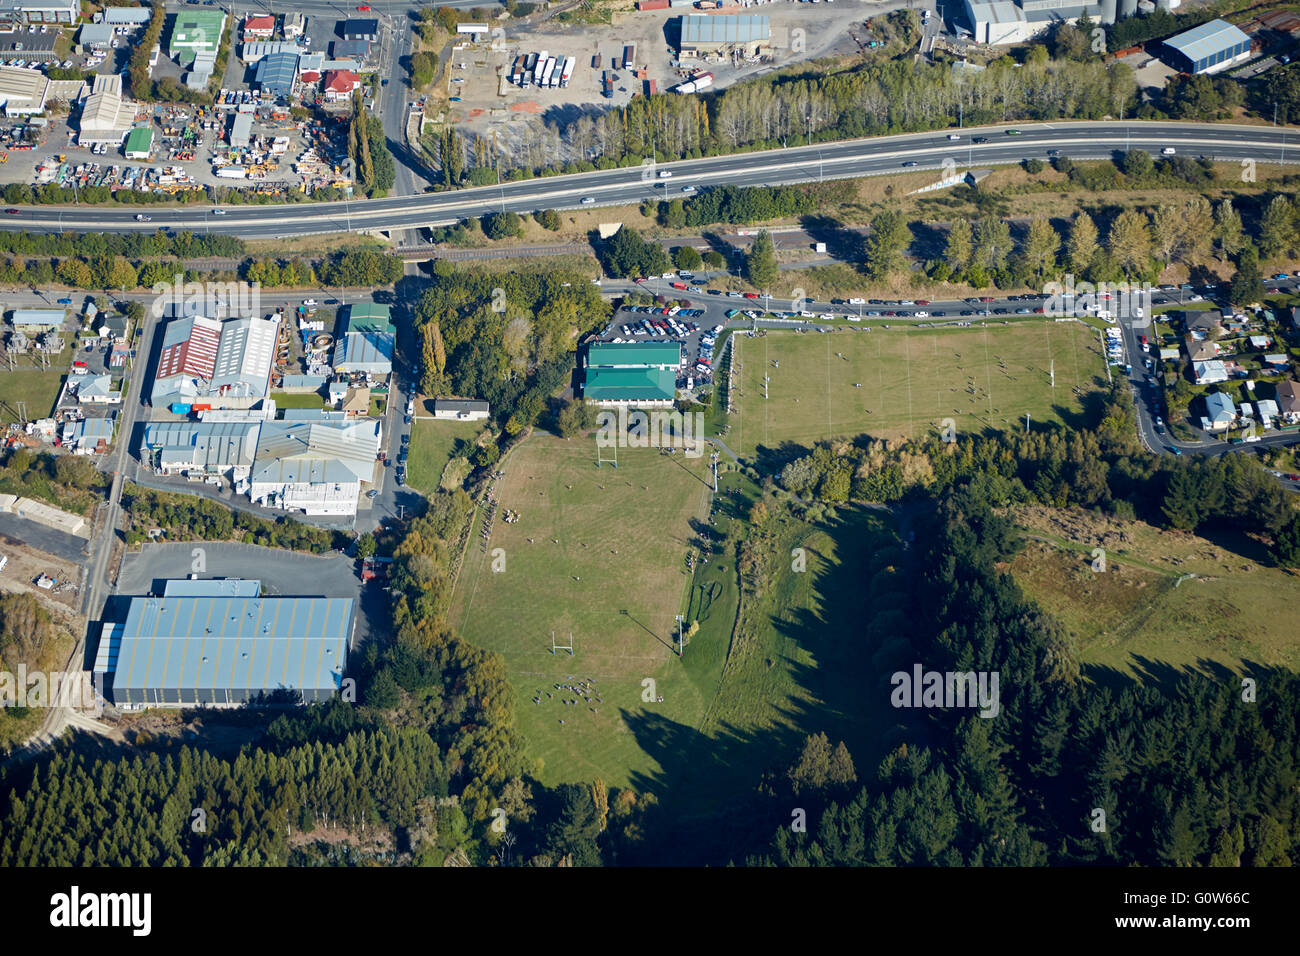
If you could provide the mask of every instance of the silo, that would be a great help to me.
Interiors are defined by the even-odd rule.
[[[1171,13],[1175,5],[1174,0],[1157,0],[1157,8],[1162,11]]]
[[[1156,4],[1151,1],[1153,0],[1139,0],[1137,8],[1139,14],[1145,16],[1153,14],[1156,9]]]
[[[1116,18],[1116,4],[1117,0],[1101,0],[1101,7],[1100,22],[1104,25],[1114,25]]]
[[[1118,19],[1126,19],[1135,15],[1137,6],[1137,0],[1119,0],[1118,9]]]

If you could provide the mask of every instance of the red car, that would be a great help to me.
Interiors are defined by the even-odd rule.
[[[370,12],[372,8],[368,5],[360,5],[356,7],[357,11],[364,12]]]
[[[991,297],[980,297],[979,302],[993,302],[995,298]]]
[[[1144,335],[1139,336],[1139,342],[1145,346],[1148,342],[1148,338]]]
[[[759,298],[759,294],[751,292],[747,292],[743,294],[745,298],[754,299]]]
[[[931,304],[929,300],[916,300],[916,306],[928,306]]]
[[[8,208],[4,211],[8,214],[14,215],[19,214],[20,210],[16,208]]]

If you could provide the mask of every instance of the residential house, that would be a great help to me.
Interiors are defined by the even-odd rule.
[[[1192,363],[1218,358],[1221,350],[1217,343],[1211,341],[1206,338],[1199,338],[1191,333],[1184,337],[1184,343],[1190,359]]]
[[[1217,432],[1225,430],[1235,423],[1237,416],[1237,410],[1231,398],[1226,394],[1218,392],[1208,394],[1204,397],[1207,413],[1201,420],[1201,426],[1204,431]]]
[[[1275,353],[1271,353],[1263,356],[1263,363],[1267,368],[1278,371],[1283,370],[1288,366],[1289,360],[1287,354]]]
[[[1188,332],[1197,331],[1215,335],[1221,331],[1223,323],[1222,313],[1218,310],[1205,310],[1185,313],[1185,327]]]
[[[1300,422],[1300,384],[1293,380],[1289,380],[1278,384],[1276,391],[1276,399],[1281,416],[1289,422]]]
[[[270,15],[251,15],[246,17],[243,22],[243,38],[248,39],[269,39],[273,36],[275,28],[275,17]]]
[[[1212,384],[1227,381],[1230,376],[1224,362],[1217,360],[1193,362],[1193,373],[1196,384]]]
[[[121,404],[122,398],[121,390],[113,390],[110,375],[89,375],[81,379],[76,389],[76,397],[79,404]]]
[[[490,407],[487,401],[438,398],[434,400],[434,418],[466,421],[471,420],[482,420],[488,418]]]
[[[356,72],[348,70],[336,70],[325,73],[324,95],[327,102],[334,102],[348,99],[361,83],[360,76]]]

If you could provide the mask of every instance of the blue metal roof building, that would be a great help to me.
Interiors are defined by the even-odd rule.
[[[259,581],[168,581],[163,595],[132,598],[123,623],[106,624],[94,667],[104,696],[123,709],[153,706],[238,706],[278,691],[292,691],[302,702],[321,701],[335,695],[340,689],[355,622],[354,600],[347,598],[299,597],[261,597]]]
[[[1217,71],[1232,63],[1248,58],[1251,47],[1251,38],[1239,28],[1221,19],[1216,19],[1200,25],[1164,41],[1163,46],[1172,53],[1173,64],[1184,71],[1197,74]]]

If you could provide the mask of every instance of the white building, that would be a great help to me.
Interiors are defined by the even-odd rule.
[[[78,137],[78,143],[83,146],[104,143],[116,146],[124,141],[133,126],[137,104],[122,98],[122,77],[116,74],[96,75],[90,94],[82,101]]]
[[[267,422],[262,425],[250,478],[250,497],[253,502],[267,507],[313,515],[355,515],[362,484],[373,481],[381,435],[381,422],[364,419],[341,423],[312,421]]]

